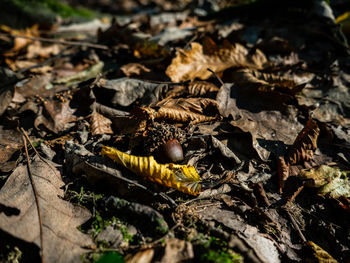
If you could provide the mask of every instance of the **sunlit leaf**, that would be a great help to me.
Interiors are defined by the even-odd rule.
[[[200,177],[196,170],[193,166],[181,165],[171,163],[165,164],[158,164],[155,160],[153,156],[145,157],[141,157],[127,154],[113,148],[105,146],[102,146],[101,154],[107,156],[133,172],[149,180],[163,185],[169,187],[174,188],[187,194],[196,195],[201,191]]]

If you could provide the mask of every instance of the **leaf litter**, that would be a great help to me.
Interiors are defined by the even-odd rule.
[[[348,35],[346,17],[340,1],[281,4],[267,1],[246,1],[240,4],[227,1],[122,1],[118,4],[88,1],[86,7],[100,12],[93,20],[66,19],[55,16],[44,23],[42,19],[35,24],[31,19],[17,26],[0,22],[1,75],[0,97],[0,232],[7,247],[0,249],[0,260],[40,258],[44,262],[107,262],[109,257],[122,262],[266,262],[346,262],[350,260],[350,242],[348,228],[350,205],[349,169],[350,165],[349,96],[349,48],[345,39]],[[66,1],[75,6],[80,1]],[[22,134],[27,137],[24,144],[21,138]]]

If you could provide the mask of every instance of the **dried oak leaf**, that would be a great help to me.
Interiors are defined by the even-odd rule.
[[[112,134],[113,134],[113,130],[111,128],[112,121],[111,120],[96,112],[93,112],[90,116],[89,120],[91,125],[91,130],[93,135]]]
[[[39,201],[42,220],[42,231],[43,243],[42,252],[46,262],[76,262],[80,261],[80,257],[86,250],[82,247],[90,247],[94,244],[89,236],[79,231],[77,227],[87,221],[91,216],[88,210],[79,206],[76,206],[60,198],[65,194],[62,188],[64,184],[57,169],[53,167],[53,163],[48,164],[35,157],[31,164],[31,170],[38,194]],[[28,173],[28,169],[26,165],[19,165],[10,176],[0,191],[0,205],[19,210],[19,213],[0,213],[0,229],[19,239],[41,246],[40,231],[37,208],[31,182]]]
[[[173,82],[177,82],[191,80],[198,78],[204,80],[209,78],[213,74],[207,70],[209,68],[215,72],[221,72],[228,68],[235,67],[245,67],[257,69],[262,69],[267,64],[267,60],[265,56],[261,51],[257,49],[254,54],[249,54],[249,51],[244,47],[238,43],[232,44],[226,41],[224,43],[222,47],[218,47],[209,37],[204,40],[203,46],[200,44],[195,42],[191,44],[191,50],[178,50],[178,54],[167,68],[166,73]]]

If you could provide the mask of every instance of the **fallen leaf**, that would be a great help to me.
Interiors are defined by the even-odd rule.
[[[150,72],[151,70],[143,65],[139,63],[129,63],[127,64],[122,66],[120,69],[127,77],[129,77],[133,75],[135,75],[137,76],[141,74],[141,72]]]
[[[72,114],[76,111],[69,107],[70,100],[60,101],[52,99],[44,102],[44,107],[47,113],[49,118],[47,118],[42,114],[38,116],[35,120],[34,125],[38,130],[41,123],[48,129],[53,132],[57,134],[67,129],[73,125],[70,123],[76,121],[77,117]]]
[[[75,206],[61,199],[65,192],[61,188],[64,184],[57,169],[53,167],[53,163],[48,164],[35,157],[31,164],[31,168],[34,182],[38,193],[41,215],[42,219],[43,243],[42,251],[45,262],[78,262],[82,254],[88,251],[81,247],[91,247],[93,244],[91,238],[78,230],[77,227],[84,223],[90,218],[90,214],[88,210],[79,206]],[[18,238],[30,243],[32,242],[41,247],[39,222],[37,208],[31,182],[29,178],[28,169],[26,165],[19,165],[10,176],[0,191],[0,203],[5,206],[16,208],[21,212],[17,215],[7,215],[0,212],[0,226],[1,230],[6,232],[17,238]]]
[[[93,89],[97,99],[104,100],[108,99],[111,104],[115,106],[121,106],[126,107],[138,100],[140,100],[140,106],[147,105],[159,101],[163,96],[168,89],[167,85],[154,83],[150,82],[146,82],[141,80],[126,78],[121,78],[119,79],[111,79],[113,80],[100,79],[96,85],[97,86]],[[108,95],[106,99],[106,94]]]
[[[194,166],[180,165],[171,163],[165,164],[158,164],[155,160],[153,156],[145,157],[139,157],[121,152],[111,147],[103,146],[101,153],[102,155],[106,155],[113,160],[135,173],[149,180],[178,190],[191,195],[197,195],[201,191],[200,178]]]
[[[1,67],[0,70],[0,77],[2,81],[1,80],[0,89],[0,116],[5,112],[7,108],[10,104],[13,98],[15,91],[14,87],[17,81],[18,83],[18,75],[17,77],[16,73],[6,68]]]
[[[94,112],[90,115],[91,131],[93,135],[94,135],[113,134],[113,130],[111,128],[112,121],[111,120],[96,112]]]
[[[20,134],[17,130],[6,129],[2,126],[0,126],[0,170],[4,172],[8,172],[15,168],[16,166],[16,162],[9,162],[9,161],[15,152],[19,150],[23,146],[23,142],[21,139]]]
[[[192,260],[194,257],[194,253],[192,243],[187,241],[174,238],[170,238],[165,240],[165,249],[164,254],[160,260],[159,259],[159,263],[163,263],[174,262],[172,263],[180,262],[184,262]]]
[[[314,262],[317,263],[338,263],[338,261],[333,258],[329,253],[313,242],[311,241],[310,241],[306,244],[313,250]]]
[[[317,141],[320,131],[317,124],[314,120],[310,118],[304,128],[300,132],[295,140],[293,144],[288,150],[284,157],[280,157],[278,161],[279,190],[281,194],[284,182],[289,176],[291,174],[290,169],[294,167],[291,166],[298,164],[302,164],[305,162],[309,161],[313,158],[314,152],[317,148]]]
[[[203,46],[197,42],[191,43],[191,50],[178,50],[178,54],[167,68],[166,73],[173,82],[192,80],[199,78],[203,80],[207,79],[213,74],[207,70],[209,68],[215,72],[221,72],[228,68],[235,67],[247,67],[251,68],[262,69],[267,62],[265,55],[260,50],[256,50],[254,54],[250,55],[247,49],[238,43],[232,44],[225,42],[222,47],[218,47],[211,39],[208,38],[204,40]]]
[[[154,255],[154,249],[145,249],[147,250],[143,250],[139,251],[135,254],[126,258],[126,263],[151,263]]]
[[[154,109],[149,107],[138,107],[140,108],[135,108],[132,112],[135,116],[141,119],[153,120],[158,121],[176,122],[185,123],[190,123],[194,124],[202,122],[206,122],[215,121],[221,118],[218,116],[213,117],[191,112],[181,109],[162,107],[158,109]]]
[[[341,197],[345,197],[350,198],[350,185],[349,176],[350,172],[342,171],[338,168],[332,167],[326,165],[322,165],[315,169],[305,170],[301,172],[298,176],[303,181],[305,186],[314,188],[318,188],[318,195],[325,195],[337,199]]]
[[[184,96],[190,95],[196,97],[215,97],[216,94],[219,90],[219,88],[215,85],[209,82],[205,81],[192,81],[187,85],[183,85],[175,86],[167,92],[165,96],[166,98],[170,98]]]
[[[264,161],[268,160],[271,152],[277,155],[281,155],[285,150],[285,145],[292,144],[297,135],[298,131],[302,129],[302,125],[297,120],[297,109],[292,106],[286,106],[278,99],[272,96],[272,94],[267,92],[254,92],[242,86],[226,83],[219,91],[216,99],[219,105],[220,112],[223,117],[232,118],[231,125],[240,129],[244,132],[252,134],[252,145],[260,158]]]

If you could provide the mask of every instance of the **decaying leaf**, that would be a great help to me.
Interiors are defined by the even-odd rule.
[[[50,166],[36,157],[31,164],[31,169],[34,181],[37,189],[42,220],[43,238],[43,243],[42,252],[46,262],[78,262],[82,253],[87,252],[82,247],[91,247],[93,243],[90,237],[79,231],[77,227],[82,224],[90,218],[90,214],[88,210],[79,206],[74,205],[61,199],[65,191],[61,187],[65,185],[62,180],[60,174],[57,169],[53,167],[53,162]],[[10,176],[0,191],[0,204],[11,208],[15,208],[19,210],[19,214],[12,214],[0,213],[0,226],[1,230],[6,232],[17,238],[18,238],[30,243],[32,242],[41,247],[39,222],[37,208],[30,179],[29,178],[27,166],[20,164]]]
[[[11,162],[9,161],[15,152],[19,150],[23,145],[23,142],[18,131],[9,129],[6,129],[2,126],[0,126],[0,170],[4,172],[8,172],[15,168],[16,164],[16,162],[15,161]]]
[[[290,164],[296,164],[311,160],[313,156],[314,152],[317,148],[317,140],[320,133],[320,130],[317,124],[314,120],[310,118],[307,123],[303,129],[298,135],[290,149],[285,157],[286,161]]]
[[[133,110],[134,115],[140,118],[152,119],[158,121],[162,121],[162,120],[174,122],[189,123],[195,124],[196,123],[217,120],[221,119],[219,114],[218,105],[216,101],[208,98],[181,98],[177,99],[166,99],[157,103],[154,107],[140,107]]]
[[[127,77],[129,77],[133,75],[140,75],[142,71],[143,72],[150,72],[150,69],[139,63],[129,63],[127,64],[122,66],[120,69]]]
[[[167,92],[167,85],[149,82],[147,82],[140,80],[128,78],[122,78],[118,79],[111,79],[113,80],[100,79],[94,88],[94,92],[98,100],[99,98],[99,94],[102,94],[103,98],[106,99],[106,94],[109,94],[110,102],[112,104],[115,106],[121,106],[125,107],[130,105],[136,101],[136,100],[140,100],[140,106],[147,105],[159,101],[162,97],[163,93]]]
[[[44,102],[44,107],[47,113],[49,118],[47,118],[43,115],[39,115],[34,122],[34,126],[38,129],[40,124],[43,124],[46,128],[55,133],[58,133],[65,130],[70,127],[70,123],[76,121],[76,117],[72,114],[76,111],[69,107],[70,100],[61,101],[55,100],[49,100]]]
[[[113,134],[113,130],[111,128],[111,124],[112,124],[111,120],[96,112],[94,112],[90,115],[91,131],[93,135],[96,135],[109,134]]]
[[[338,261],[333,258],[329,253],[313,242],[312,241],[308,241],[307,244],[313,251],[314,252],[313,254],[315,262],[316,263],[338,263]]]
[[[172,188],[174,188],[187,194],[196,195],[201,191],[200,177],[196,170],[193,166],[181,165],[171,163],[165,164],[158,164],[155,160],[153,156],[145,157],[141,157],[127,154],[110,147],[104,146],[102,148],[101,154],[107,156],[133,172],[149,180],[166,186]]]
[[[256,50],[254,54],[251,55],[247,49],[238,43],[232,44],[226,41],[222,47],[217,46],[209,37],[204,40],[203,46],[197,42],[191,43],[191,50],[178,50],[177,56],[173,59],[171,64],[167,68],[166,73],[173,82],[192,80],[199,78],[203,80],[207,79],[213,74],[207,70],[209,68],[215,72],[221,72],[228,68],[235,67],[246,67],[258,69],[262,69],[267,62],[265,55],[260,50]]]
[[[293,78],[289,78],[277,75],[278,74],[264,73],[256,70],[250,69],[242,69],[237,71],[230,75],[231,79],[230,80],[235,83],[239,85],[244,85],[245,88],[250,87],[254,87],[258,91],[262,91],[269,92],[277,90],[277,91],[281,91],[288,94],[294,94],[300,91],[305,86],[301,83],[297,83]]]
[[[178,97],[183,96],[190,95],[196,97],[214,97],[218,91],[219,89],[217,86],[209,82],[205,81],[193,81],[188,84],[189,85],[184,85],[176,86],[172,89],[171,89],[167,92],[165,97],[169,99],[170,98]]]
[[[162,108],[177,109],[187,111],[200,114],[211,115],[219,115],[218,103],[214,100],[207,98],[181,98],[177,99],[166,99],[159,102],[154,106],[156,107]]]
[[[313,169],[302,171],[298,177],[304,181],[304,185],[315,188],[319,188],[318,194],[322,195],[326,195],[336,199],[340,197],[350,197],[350,182],[348,177],[350,172],[342,171],[340,169],[332,167],[326,165],[322,165],[316,169]]]
[[[200,114],[191,112],[181,109],[176,109],[164,107],[157,109],[158,110],[148,107],[141,107],[134,109],[133,114],[138,117],[143,118],[149,119],[157,121],[167,121],[171,122],[190,123],[194,124],[202,122],[208,122],[217,120],[221,117],[213,117],[207,116]]]
[[[280,191],[281,193],[283,188],[284,182],[288,177],[290,173],[289,168],[290,166],[298,164],[303,164],[303,163],[312,159],[314,152],[317,148],[317,141],[320,131],[320,130],[317,124],[314,120],[310,118],[304,128],[300,132],[295,140],[293,144],[288,150],[287,154],[283,157],[280,157],[278,161],[278,167],[279,183]]]
[[[131,255],[126,257],[126,263],[151,263],[154,255],[154,249],[145,249],[147,250],[143,250],[139,251],[135,254],[131,256]]]

